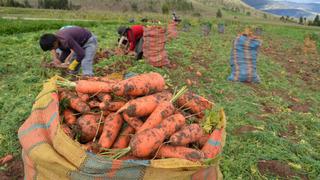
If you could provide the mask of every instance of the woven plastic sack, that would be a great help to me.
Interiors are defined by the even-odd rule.
[[[191,29],[191,24],[189,23],[184,23],[183,26],[182,31],[187,32],[189,32]]]
[[[211,31],[212,25],[211,23],[202,23],[201,26],[201,31],[203,36],[208,36],[209,35]]]
[[[176,39],[178,36],[178,29],[177,27],[178,23],[176,22],[172,22],[168,24],[167,31],[168,34],[167,37],[168,40]]]
[[[304,44],[303,51],[305,54],[313,54],[317,53],[317,46],[316,41],[312,40],[308,35],[304,40]]]
[[[22,156],[24,164],[25,180],[57,180],[71,179],[78,180],[91,179],[95,180],[106,179],[110,180],[114,179],[123,180],[177,180],[192,179],[196,180],[217,179],[222,179],[222,175],[219,169],[218,160],[213,163],[209,166],[204,165],[198,162],[192,162],[187,160],[174,158],[154,160],[115,160],[107,159],[98,155],[93,154],[84,150],[79,143],[70,138],[60,127],[59,104],[56,83],[58,76],[52,78],[44,84],[43,89],[37,97],[32,109],[32,113],[19,129],[18,134],[19,140],[22,147]],[[225,140],[225,128],[220,129],[220,135],[209,140],[212,145],[221,153]],[[222,117],[225,124],[225,117],[222,111]]]
[[[143,46],[143,55],[149,64],[154,65],[152,66],[159,67],[164,66],[169,64],[168,56],[166,50],[165,51],[166,38],[166,34],[165,29],[159,26],[151,26],[147,27],[144,27],[144,32],[143,37],[144,41]]]
[[[255,35],[257,36],[261,36],[263,32],[263,29],[261,27],[257,27],[256,29],[255,27]]]
[[[218,33],[222,34],[225,33],[225,25],[223,24],[218,24]]]
[[[256,83],[260,82],[260,79],[257,73],[257,60],[258,50],[261,45],[261,41],[255,38],[249,36],[243,35],[239,35],[234,41],[230,59],[231,70],[232,70],[231,74],[228,78],[228,80],[233,81],[248,82],[252,82]]]

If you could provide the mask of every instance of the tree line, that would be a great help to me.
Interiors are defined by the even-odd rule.
[[[314,19],[315,20],[308,20],[307,17],[300,16],[298,23],[303,25],[316,26],[320,26],[320,16],[318,15],[316,15]],[[294,18],[287,16],[284,16],[280,17],[280,20],[284,22],[297,22],[294,19]]]

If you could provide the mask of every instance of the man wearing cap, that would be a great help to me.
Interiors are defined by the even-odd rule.
[[[57,64],[63,63],[68,66],[70,73],[75,74],[79,72],[80,66],[82,67],[82,74],[85,76],[93,76],[93,62],[97,48],[97,40],[95,36],[89,31],[83,28],[77,26],[74,26],[62,29],[61,29],[55,34],[45,34],[41,36],[39,43],[43,51],[51,51],[53,58],[53,62]],[[54,51],[59,48],[62,52],[60,56]],[[65,62],[66,59],[71,59],[70,62]],[[74,53],[73,57],[70,57],[70,54]]]
[[[118,33],[120,36],[119,43],[119,47],[125,48],[128,52],[130,54],[135,55],[135,57],[137,60],[142,59],[143,53],[142,49],[143,41],[143,26],[141,25],[134,25],[129,28],[127,27],[123,27],[123,26],[118,28]]]

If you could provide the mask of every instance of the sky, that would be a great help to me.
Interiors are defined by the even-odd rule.
[[[276,1],[287,1],[291,2],[304,3],[320,3],[320,0],[273,0]]]

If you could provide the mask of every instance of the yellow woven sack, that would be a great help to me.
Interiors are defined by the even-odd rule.
[[[208,166],[182,159],[139,160],[109,160],[103,157],[85,151],[80,144],[67,136],[60,127],[59,104],[56,81],[60,77],[56,76],[45,83],[33,106],[32,113],[20,128],[18,132],[19,140],[22,146],[22,154],[25,172],[25,179],[29,180],[34,179],[42,180],[87,179],[97,179],[140,180],[176,180],[193,179],[197,180],[218,179],[223,179],[219,169],[218,160],[215,164]],[[218,144],[222,147],[224,144],[225,132],[223,132],[224,136]]]

